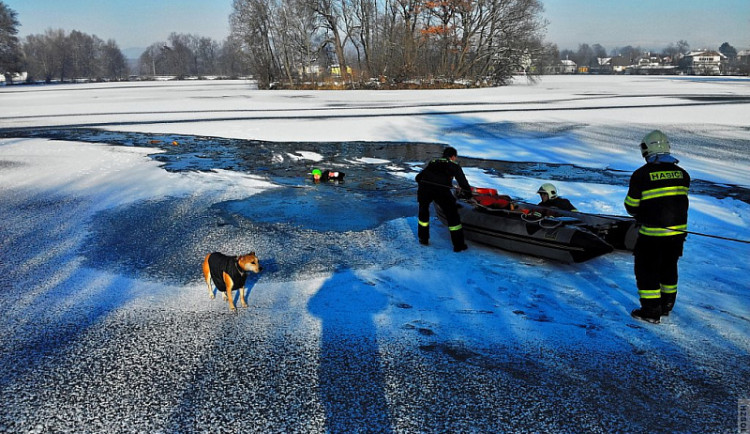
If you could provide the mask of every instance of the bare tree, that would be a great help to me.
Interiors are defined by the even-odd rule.
[[[597,43],[591,47],[593,53],[594,61],[599,58],[603,58],[607,57],[607,50],[601,45]]]
[[[99,68],[103,77],[115,80],[122,80],[127,78],[128,74],[128,69],[126,59],[124,55],[114,40],[110,39],[101,47],[101,54],[99,62]]]
[[[107,79],[123,79],[127,73],[124,56],[115,42],[111,40],[105,43],[97,37],[73,30],[68,36],[63,29],[54,30],[50,29],[46,31],[44,35],[29,35],[25,40],[22,47],[27,59],[27,70],[31,79],[42,79],[48,82],[56,79],[62,81],[76,79],[94,80]]]
[[[342,78],[345,82],[348,80],[347,73],[348,69],[347,60],[345,54],[345,43],[347,39],[348,31],[346,24],[351,7],[347,0],[307,0],[310,9],[320,17],[323,29],[325,29],[327,38],[326,41],[332,48],[335,54],[338,65],[340,69]]]
[[[247,53],[251,72],[255,77],[260,88],[267,88],[281,76],[281,68],[277,58],[274,37],[274,25],[273,18],[277,10],[267,0],[234,0],[233,9],[230,19],[232,35],[241,41],[243,50]]]
[[[296,71],[305,71],[312,57],[320,52],[320,42],[330,50],[332,63],[337,63],[342,75],[347,75],[349,63],[354,63],[361,72],[360,79],[389,74],[397,82],[413,78],[439,76],[449,80],[468,78],[476,82],[483,80],[498,84],[506,82],[515,72],[534,72],[532,59],[546,51],[540,33],[546,24],[538,18],[543,9],[539,0],[384,0],[381,4],[374,0],[235,0],[232,18],[232,35],[243,42],[243,49],[251,56],[261,87],[284,75],[291,84]]]
[[[236,38],[230,35],[222,44],[219,51],[218,66],[217,73],[221,75],[232,77],[236,77],[248,74],[249,70],[248,62],[245,54],[242,50],[242,43]]]
[[[400,44],[400,55],[401,64],[395,72],[398,81],[415,76],[417,72],[417,64],[421,41],[419,29],[420,25],[419,15],[422,10],[422,5],[421,0],[395,0],[390,4],[395,13],[401,21],[394,27],[400,37],[400,41],[393,41]]]
[[[70,67],[69,74],[71,78],[90,79],[100,77],[98,57],[100,57],[100,52],[104,42],[95,36],[90,36],[79,31],[73,30],[67,38],[68,42],[70,61]]]
[[[197,75],[198,66],[196,55],[194,50],[196,37],[185,34],[171,33],[166,44],[162,47],[167,67],[167,73],[179,77],[184,77],[193,75]]]
[[[29,80],[42,79],[49,82],[52,78],[52,62],[51,55],[42,35],[28,35],[23,42],[23,51],[26,57],[26,68]]]
[[[614,49],[611,53],[612,57],[618,56],[622,56],[628,60],[630,64],[634,64],[638,58],[645,52],[641,47],[633,47],[628,45],[624,47]]]
[[[55,30],[48,30],[45,35],[48,44],[52,47],[52,51],[57,77],[60,82],[64,82],[67,78],[70,78],[73,71],[73,62],[72,51],[70,41],[63,29],[59,29]]]
[[[404,26],[397,0],[385,0],[383,11],[378,17],[375,25],[376,29],[376,36],[378,43],[374,45],[370,56],[372,67],[379,76],[386,76],[391,75],[403,79],[407,76],[404,70],[405,48],[402,41],[408,38],[405,34],[407,30]]]
[[[543,74],[557,64],[561,58],[561,54],[556,44],[550,43],[544,43],[541,55],[533,59],[535,70]]]
[[[69,77],[69,72],[71,69],[71,61],[68,41],[64,31],[61,29],[56,30],[48,29],[44,35],[31,35],[27,36],[22,47],[27,59],[27,67],[29,75],[32,79],[42,79],[48,83],[56,79],[62,81]]]
[[[689,52],[689,45],[685,40],[681,40],[676,43],[671,43],[662,51],[662,55],[670,58],[673,64],[678,64],[682,57]]]
[[[480,41],[488,41],[480,45],[479,55],[481,59],[487,59],[483,68],[478,70],[474,69],[472,76],[478,78],[489,75],[493,84],[499,85],[506,84],[515,73],[522,72],[529,74],[533,59],[541,55],[544,50],[540,33],[547,23],[538,19],[544,8],[538,0],[491,0],[489,10],[491,18],[480,34]]]
[[[242,49],[243,45],[242,40],[231,36],[221,43],[215,41],[210,38],[187,34],[171,33],[167,41],[157,42],[148,47],[140,56],[138,62],[138,73],[142,75],[166,75],[178,77],[214,75],[234,77],[247,74],[249,70],[247,55]]]
[[[285,3],[279,10],[279,14],[276,16],[274,29],[277,30],[276,36],[278,56],[283,74],[291,87],[294,84],[295,78],[298,74],[297,65],[300,65],[300,60],[295,49],[295,39],[292,30],[296,23],[296,17],[293,10]]]
[[[352,4],[353,16],[353,23],[350,29],[351,37],[357,53],[357,66],[362,73],[362,77],[367,78],[371,77],[375,68],[373,61],[373,53],[379,40],[377,31],[378,15],[377,5],[375,0],[353,0]]]
[[[676,43],[676,46],[679,53],[686,54],[690,51],[690,44],[685,40],[681,40]]]
[[[576,50],[575,58],[575,62],[579,67],[584,66],[591,66],[595,59],[594,51],[588,44],[584,43],[579,45],[577,52]]]
[[[287,9],[292,12],[286,28],[286,32],[289,36],[289,42],[297,60],[300,65],[302,79],[307,79],[309,75],[318,76],[318,71],[320,56],[326,42],[322,30],[320,19],[310,7],[306,0],[289,0]]]
[[[210,38],[204,37],[198,37],[194,40],[195,48],[195,52],[194,54],[196,66],[196,74],[203,75],[214,74],[217,66],[220,49],[219,44]]]
[[[20,24],[17,19],[17,13],[5,5],[4,2],[0,1],[0,74],[4,74],[8,82],[12,82],[12,75],[15,73],[20,73],[22,69],[22,55],[21,46],[17,36],[18,28]]]
[[[144,75],[150,75],[154,76],[162,74],[166,74],[166,66],[165,57],[161,54],[167,44],[164,42],[157,42],[148,47],[141,55],[139,58],[139,74]]]

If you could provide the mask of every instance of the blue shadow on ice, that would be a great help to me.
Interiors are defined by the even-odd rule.
[[[80,203],[74,199],[44,192],[37,195],[22,196],[17,204],[13,196],[6,198],[5,207],[0,207],[0,220],[6,224],[0,231],[3,252],[14,252],[0,260],[0,303],[3,319],[3,346],[0,352],[0,366],[13,368],[4,370],[0,376],[0,391],[29,374],[51,368],[50,363],[57,363],[91,328],[101,324],[107,316],[133,299],[133,282],[120,276],[116,272],[96,271],[81,266],[77,250],[81,230],[79,226]],[[23,225],[12,224],[21,221]]]
[[[330,432],[346,432],[353,427],[359,427],[369,432],[392,433],[389,407],[386,397],[385,384],[374,316],[385,309],[388,302],[386,296],[360,280],[350,269],[338,268],[309,301],[308,310],[322,321],[321,351],[318,371],[320,398],[325,407],[326,421],[326,430]]]
[[[11,370],[5,370],[0,378],[0,391],[17,381],[22,381],[28,373],[55,369],[47,363],[59,364],[61,359],[92,327],[101,327],[107,316],[133,299],[133,282],[129,279],[114,275],[107,279],[95,272],[77,269],[77,264],[71,264],[70,268],[78,271],[58,281],[50,288],[31,301],[30,305],[22,307],[20,303],[7,309],[4,314],[8,322],[16,325],[13,329],[13,339],[16,343],[6,346],[0,355],[0,366],[14,366]],[[64,263],[49,277],[53,280],[66,274],[67,267]]]

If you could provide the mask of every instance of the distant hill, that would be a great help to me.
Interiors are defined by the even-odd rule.
[[[146,49],[147,48],[141,47],[131,47],[129,48],[123,49],[121,50],[127,59],[135,59],[137,60]]]

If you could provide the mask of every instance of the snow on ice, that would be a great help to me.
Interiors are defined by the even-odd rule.
[[[446,144],[456,147],[470,183],[534,202],[539,184],[550,181],[583,212],[622,215],[629,174],[643,163],[637,146],[644,133],[659,128],[671,138],[674,154],[695,180],[691,193],[689,230],[750,241],[750,135],[747,125],[750,83],[747,79],[575,76],[545,77],[535,86],[520,80],[510,87],[477,90],[312,92],[260,91],[243,81],[169,82],[3,87],[0,91],[0,302],[1,432],[111,431],[178,432],[730,432],[736,429],[738,402],[750,397],[750,302],[747,296],[749,244],[690,235],[680,265],[679,294],[674,314],[657,326],[635,322],[628,314],[638,303],[630,253],[617,251],[581,264],[567,265],[470,244],[468,252],[452,253],[447,229],[434,219],[430,247],[417,244],[414,174]],[[249,307],[231,315],[222,299],[210,300],[199,270],[204,254],[219,250],[232,255],[256,251],[265,271],[247,282]],[[347,171],[346,184],[313,186],[307,176],[313,166]]]

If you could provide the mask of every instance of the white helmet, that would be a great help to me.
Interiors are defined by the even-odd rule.
[[[541,186],[540,187],[537,192],[539,194],[544,193],[548,195],[549,199],[554,199],[558,197],[557,190],[555,186],[550,183],[546,183]]]
[[[653,155],[660,154],[670,154],[670,144],[665,134],[658,130],[654,130],[646,135],[643,139],[640,145],[642,156],[646,158]]]

